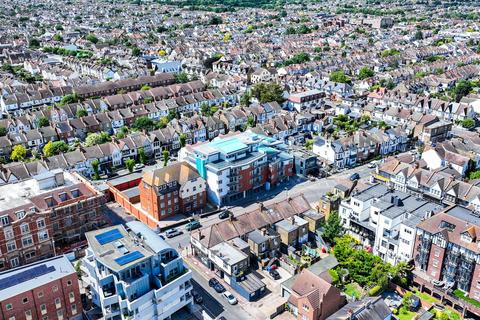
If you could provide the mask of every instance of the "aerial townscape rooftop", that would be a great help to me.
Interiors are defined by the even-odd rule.
[[[425,0],[118,0],[0,1],[0,318],[8,320],[188,320],[192,319],[219,320],[441,320],[480,319],[480,7],[477,1]]]

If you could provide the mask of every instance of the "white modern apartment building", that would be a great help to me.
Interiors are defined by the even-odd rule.
[[[185,307],[190,308],[192,304],[191,285],[191,271],[186,268],[180,255],[168,244],[154,232],[141,222],[134,221],[127,223],[126,228],[120,225],[86,233],[87,240],[89,245],[86,256],[82,262],[82,267],[88,276],[85,280],[91,289],[93,303],[101,309],[105,319],[146,319],[159,320],[168,319],[172,314]]]
[[[280,141],[250,132],[242,132],[218,137],[207,143],[200,143],[182,148],[179,153],[179,161],[185,161],[195,167],[202,178],[206,180],[208,185],[207,194],[210,201],[219,206],[244,197],[250,194],[262,190],[267,190],[293,175],[293,156],[286,152],[286,146]]]
[[[345,227],[351,235],[360,241],[375,254],[379,256],[385,261],[394,265],[401,261],[406,262],[412,259],[416,232],[416,227],[422,220],[443,209],[442,205],[435,204],[397,190],[392,190],[382,184],[375,184],[341,202],[339,212]]]

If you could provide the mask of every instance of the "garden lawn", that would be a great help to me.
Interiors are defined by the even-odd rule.
[[[358,289],[358,285],[355,283],[350,283],[346,285],[345,288],[344,292],[349,296],[353,296],[357,299],[360,299],[361,295],[360,291]]]

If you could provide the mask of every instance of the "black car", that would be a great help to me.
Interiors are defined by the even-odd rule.
[[[210,287],[214,287],[215,285],[219,284],[218,280],[215,278],[211,278],[209,281],[209,285]]]
[[[202,296],[198,295],[200,294],[194,290],[192,290],[192,295],[195,303],[200,304],[204,301],[203,300]]]
[[[218,283],[213,287],[214,289],[217,293],[221,293],[225,291],[225,287],[222,284]]]
[[[228,218],[230,214],[229,211],[223,211],[218,215],[219,219],[223,219]]]
[[[277,280],[281,278],[281,277],[277,270],[271,270],[269,273],[271,277],[275,280]]]
[[[354,173],[350,176],[350,180],[353,181],[355,181],[360,179],[360,175],[358,173]]]

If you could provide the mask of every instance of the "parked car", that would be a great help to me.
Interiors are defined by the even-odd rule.
[[[155,165],[157,163],[154,159],[150,159],[144,164],[151,166],[151,165]]]
[[[212,287],[213,287],[219,283],[217,279],[215,278],[211,278],[209,281],[209,286]]]
[[[224,293],[222,294],[225,299],[230,303],[228,304],[234,305],[238,303],[237,299],[228,291],[224,291],[226,292],[222,292]]]
[[[353,173],[350,177],[349,179],[352,181],[355,181],[360,179],[360,175],[357,173]]]
[[[220,283],[219,282],[213,287],[214,289],[217,293],[221,293],[225,291],[225,287]]]
[[[192,290],[192,295],[195,303],[200,304],[204,301],[203,300],[202,296],[198,295],[200,294],[194,290]]]
[[[197,229],[201,227],[201,224],[197,221],[192,221],[187,224],[186,224],[185,228],[187,231],[191,231]]]
[[[377,164],[377,162],[375,161],[371,161],[373,162],[368,163],[367,167],[370,168],[375,168]]]
[[[224,211],[223,211],[218,215],[219,219],[225,219],[229,217],[230,216],[230,212],[226,210]]]
[[[141,170],[143,167],[144,169],[144,165],[140,163],[134,165],[134,170],[137,171]]]
[[[174,228],[172,229],[170,229],[165,232],[165,236],[168,238],[172,238],[181,234],[183,233],[181,231]]]
[[[281,278],[281,277],[278,271],[276,270],[270,270],[269,273],[271,277],[275,280],[277,280]]]

